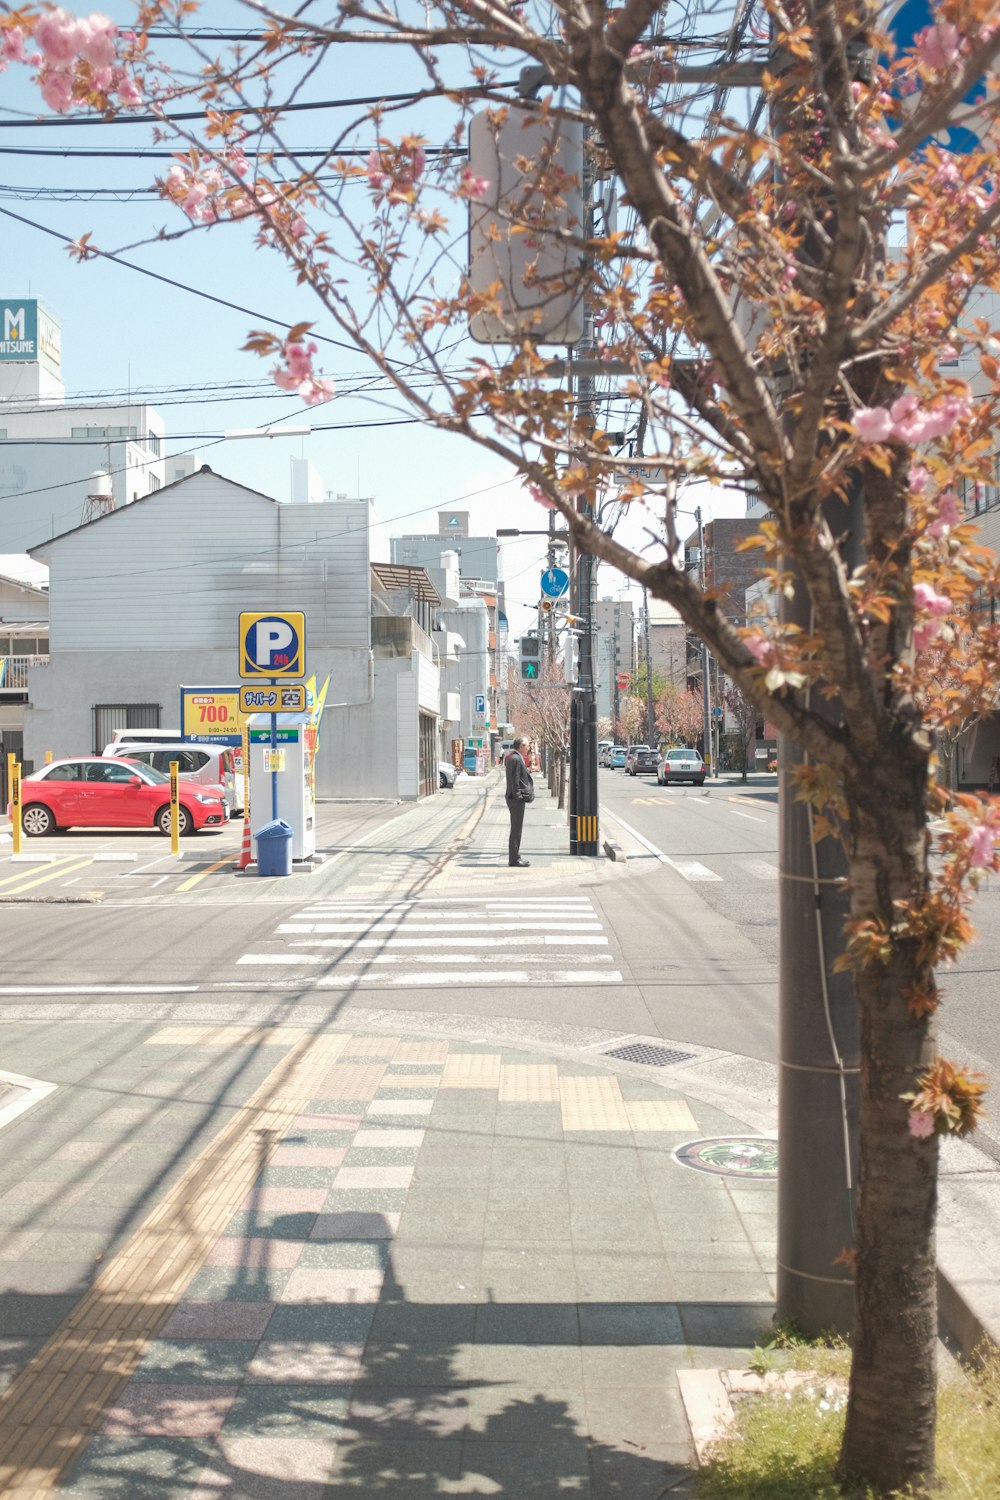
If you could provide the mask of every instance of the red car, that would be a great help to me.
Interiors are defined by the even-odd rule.
[[[21,827],[28,836],[40,836],[68,827],[155,828],[170,835],[170,776],[139,763],[98,757],[55,761],[21,779]],[[180,781],[178,787],[178,822],[181,835],[224,824],[230,816],[223,787]]]

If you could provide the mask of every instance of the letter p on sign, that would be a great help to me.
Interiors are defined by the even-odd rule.
[[[240,613],[240,678],[253,680],[264,677],[276,679],[301,678],[305,675],[305,617],[302,612]]]

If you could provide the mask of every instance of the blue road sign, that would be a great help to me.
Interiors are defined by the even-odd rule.
[[[541,575],[541,593],[550,598],[558,598],[565,594],[569,587],[569,574],[561,568],[548,568]]]
[[[917,36],[937,19],[932,15],[929,0],[904,0],[889,22],[889,31],[900,52],[915,46]],[[933,139],[936,144],[956,154],[969,154],[980,147],[979,137],[965,125],[945,125]],[[979,79],[962,99],[963,104],[982,103],[986,94],[985,79]]]
[[[305,615],[300,612],[242,612],[239,622],[240,656],[240,678],[247,679],[265,677],[274,679],[301,678],[305,675]]]

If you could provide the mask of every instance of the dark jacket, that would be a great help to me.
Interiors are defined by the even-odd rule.
[[[506,800],[529,800],[533,791],[533,781],[521,753],[512,749],[507,755],[505,762],[506,782]]]

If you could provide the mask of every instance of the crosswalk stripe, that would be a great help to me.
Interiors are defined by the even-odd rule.
[[[780,872],[777,867],[764,861],[748,860],[739,860],[740,866],[757,879],[769,881],[779,880]]]
[[[561,984],[622,982],[623,975],[618,971],[600,970],[487,970],[479,968],[467,971],[433,971],[386,976],[373,974],[351,975],[351,985],[369,983],[390,984],[394,986],[449,985],[459,982],[479,985],[506,984],[538,984],[557,983]],[[339,987],[344,981],[336,976],[326,975],[320,977],[318,982],[321,987]]]
[[[475,922],[421,923],[418,930],[429,933],[487,933],[498,932],[549,931],[556,929],[571,933],[600,932],[600,922],[573,922],[558,920],[550,923],[530,921],[512,922]],[[409,923],[401,920],[396,922],[360,918],[350,921],[304,923],[281,923],[276,930],[280,933],[324,933],[348,935],[356,931],[374,934],[393,934]]]
[[[339,970],[353,965],[366,966],[375,964],[390,965],[413,964],[467,964],[470,956],[466,951],[452,954],[432,953],[409,953],[401,955],[379,953],[362,955],[344,954],[335,959]],[[532,961],[553,963],[565,962],[565,954],[531,954]],[[587,955],[588,963],[596,965],[610,965],[615,962],[610,954],[596,953]]]
[[[722,877],[698,861],[680,861],[667,857],[663,860],[678,872],[684,879],[690,882],[720,882]]]
[[[582,936],[558,934],[538,934],[505,938],[456,936],[431,938],[396,935],[379,938],[358,938],[347,936],[332,938],[316,938],[293,941],[290,946],[296,948],[353,948],[367,947],[388,948],[392,947],[413,949],[420,948],[503,948],[545,945],[552,946],[606,946],[609,940],[604,936]]]

